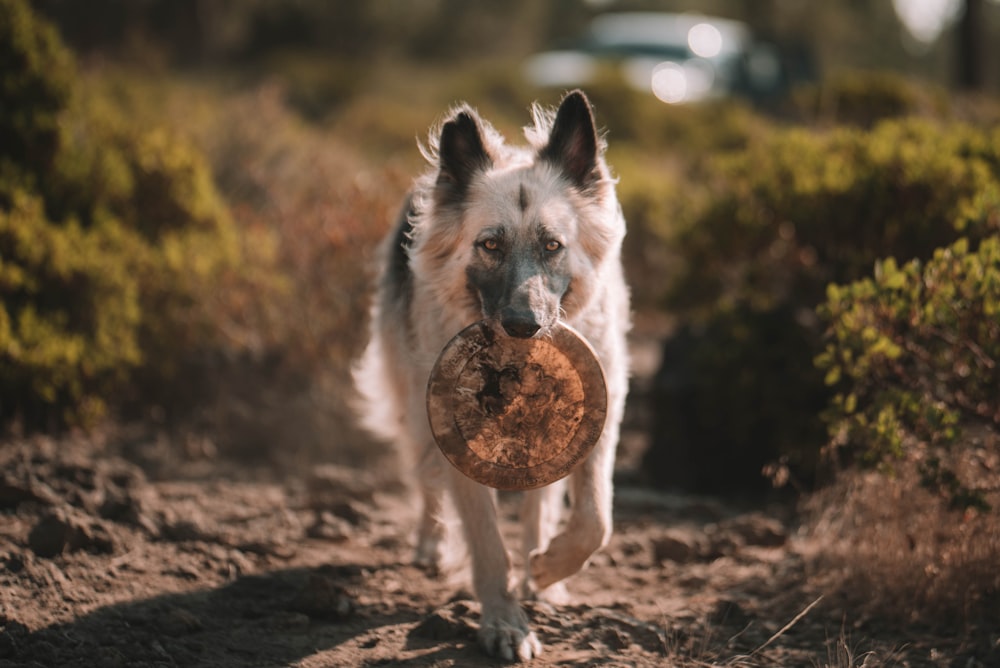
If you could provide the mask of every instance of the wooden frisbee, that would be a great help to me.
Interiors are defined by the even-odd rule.
[[[446,345],[435,365],[428,382],[427,409],[432,432],[440,449],[455,467],[474,481],[502,490],[527,490],[547,485],[568,475],[594,448],[603,430],[607,411],[607,392],[602,368],[591,346],[569,326],[559,324],[544,338],[520,339],[497,333],[482,320],[461,331]]]

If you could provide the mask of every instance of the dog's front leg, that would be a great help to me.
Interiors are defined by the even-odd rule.
[[[572,507],[564,530],[555,536],[544,551],[537,551],[531,556],[530,569],[535,586],[542,590],[579,571],[593,553],[608,543],[612,530],[612,480],[615,448],[618,436],[617,429],[609,427],[591,454],[570,476],[570,492]]]
[[[531,555],[546,548],[558,529],[563,510],[565,491],[565,480],[559,480],[545,487],[525,492],[521,512],[523,531],[522,547],[525,571],[522,586],[522,597],[536,597],[551,603],[563,604],[569,601],[568,591],[559,583],[543,591],[537,588],[531,573]]]
[[[487,653],[499,656],[506,660],[529,660],[541,652],[541,645],[529,627],[527,618],[510,586],[510,561],[499,530],[496,511],[495,495],[492,490],[471,480],[457,470],[452,470],[452,485],[455,504],[460,517],[472,561],[473,585],[482,607],[481,624],[478,637]]]

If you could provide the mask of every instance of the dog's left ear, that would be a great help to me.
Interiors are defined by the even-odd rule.
[[[540,157],[561,168],[574,184],[582,189],[586,189],[601,178],[598,163],[598,141],[595,123],[590,104],[584,93],[579,90],[574,90],[565,97],[559,106],[547,145],[540,152]]]

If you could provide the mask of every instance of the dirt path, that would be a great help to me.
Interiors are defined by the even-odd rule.
[[[83,441],[37,441],[0,444],[0,666],[493,666],[474,644],[478,607],[461,586],[433,578],[409,564],[409,529],[399,518],[413,515],[401,491],[383,492],[364,473],[326,466],[310,477],[271,482],[213,464],[163,480],[149,480],[140,468],[100,446]],[[881,665],[952,665],[931,659],[928,647],[896,635],[873,640],[871,630],[852,628],[834,599],[812,583],[807,546],[776,513],[733,510],[713,501],[661,494],[621,484],[616,498],[616,533],[610,546],[568,584],[573,601],[566,605],[528,604],[530,615],[546,650],[535,666],[863,665]],[[516,501],[504,495],[500,506],[511,521]]]

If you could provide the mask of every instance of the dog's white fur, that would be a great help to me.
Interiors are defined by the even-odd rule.
[[[451,493],[471,556],[474,589],[483,607],[479,637],[486,650],[507,659],[528,659],[542,651],[511,584],[511,562],[498,529],[495,492],[467,478],[448,463],[434,443],[425,409],[427,380],[437,356],[456,333],[479,319],[497,320],[470,284],[468,267],[477,261],[477,241],[485,228],[504,226],[515,235],[519,226],[535,226],[561,241],[562,266],[570,286],[555,302],[553,314],[571,325],[591,343],[605,370],[609,403],[606,425],[597,447],[567,479],[571,503],[567,518],[562,518],[566,481],[526,493],[522,514],[526,570],[521,587],[522,594],[542,593],[581,569],[594,552],[606,544],[612,532],[612,472],[628,381],[626,335],[629,325],[629,299],[619,256],[625,228],[613,181],[603,158],[604,142],[594,129],[589,103],[579,91],[567,94],[557,112],[534,107],[532,125],[525,129],[528,147],[512,147],[468,106],[459,106],[432,132],[423,151],[431,166],[415,183],[405,218],[383,246],[382,278],[372,315],[372,336],[355,372],[364,422],[376,435],[400,443],[409,451],[424,504],[418,528],[416,561],[437,567],[449,558],[444,514],[446,491]],[[463,162],[471,154],[484,160]]]

